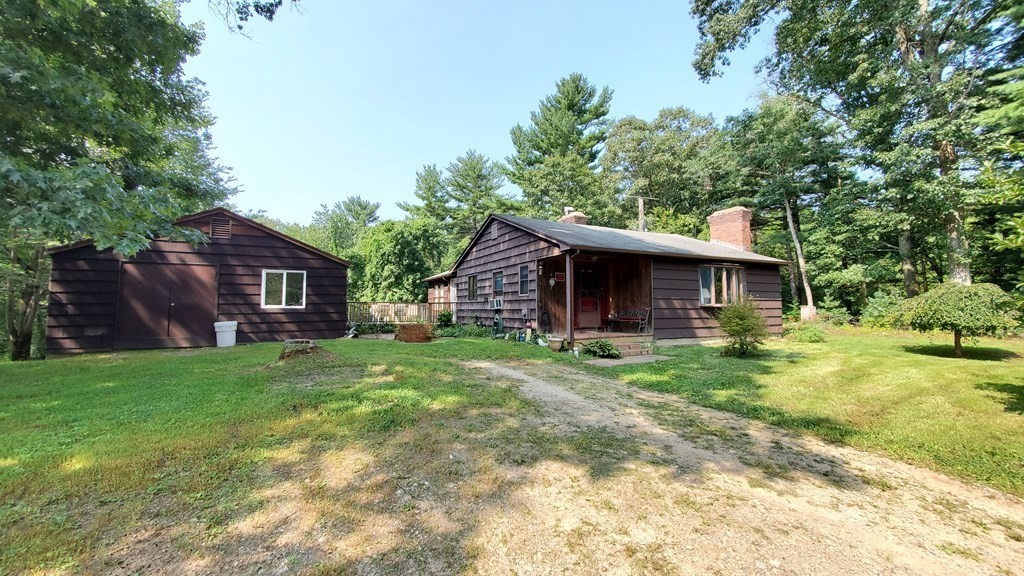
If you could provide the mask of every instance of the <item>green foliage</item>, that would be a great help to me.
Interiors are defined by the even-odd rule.
[[[871,328],[892,328],[891,317],[892,312],[901,304],[904,299],[896,290],[878,290],[873,296],[868,299],[861,313],[860,322],[863,326]]]
[[[820,320],[834,326],[844,326],[852,323],[852,317],[848,310],[840,303],[831,298],[826,298],[817,303],[817,315]]]
[[[437,326],[440,328],[447,328],[453,326],[454,314],[451,310],[443,310],[437,314]]]
[[[400,221],[385,221],[367,230],[359,242],[358,251],[362,255],[361,270],[357,271],[359,278],[354,299],[367,302],[422,302],[426,296],[426,285],[421,281],[431,273],[422,249],[423,236],[431,228],[421,228],[414,220]]]
[[[35,2],[20,0],[3,3],[0,13],[0,93],[4,96],[0,122],[0,271],[13,358],[26,359],[35,315],[45,291],[45,279],[37,276],[47,265],[41,252],[46,245],[91,237],[99,249],[110,248],[131,256],[159,237],[201,242],[201,233],[173,228],[176,217],[221,203],[235,190],[227,170],[211,157],[210,116],[204,106],[203,85],[184,76],[185,59],[198,53],[202,29],[181,24],[177,4],[165,1]]]
[[[462,338],[489,338],[493,336],[493,330],[489,327],[473,325],[450,325],[442,328],[439,324],[434,330],[434,335],[437,337]]]
[[[722,136],[712,117],[698,114],[684,107],[664,109],[650,122],[630,116],[617,121],[610,130],[601,161],[603,172],[620,194],[645,197],[651,207],[650,230],[697,236],[705,225],[704,218],[714,210],[736,186],[739,172],[735,155]]]
[[[622,223],[621,213],[614,200],[613,188],[602,177],[589,167],[581,157],[571,154],[562,154],[545,158],[522,175],[516,183],[523,189],[525,200],[525,210],[529,216],[546,219],[553,219],[562,215],[563,207],[570,206],[586,214],[591,224],[616,227]]]
[[[499,192],[505,180],[497,163],[472,149],[459,157],[443,171],[435,165],[428,165],[416,174],[415,195],[421,204],[397,203],[398,207],[407,212],[412,219],[431,229],[423,238],[435,238],[440,245],[434,249],[424,250],[424,256],[432,272],[442,271],[450,267],[488,216],[493,213],[513,213],[518,211],[516,203]]]
[[[619,358],[621,355],[620,351],[609,340],[603,339],[588,342],[583,345],[580,351],[584,354],[600,358]]]
[[[730,355],[746,356],[750,352],[757,349],[769,335],[767,325],[756,304],[752,299],[744,298],[738,301],[722,307],[717,318],[727,343],[724,353]]]
[[[939,330],[953,333],[955,337],[954,355],[960,356],[959,342],[961,335],[972,337],[1007,334],[1020,328],[1019,315],[1014,306],[1014,301],[1002,289],[992,284],[963,285],[955,283],[947,283],[938,286],[918,296],[905,300],[890,314],[890,321],[894,327],[912,329],[924,332]]]
[[[692,5],[701,37],[694,65],[703,80],[717,74],[731,51],[744,46],[768,19],[774,24],[774,51],[762,63],[777,85],[841,122],[860,165],[879,174],[881,183],[874,206],[904,217],[904,230],[911,231],[920,226],[944,235],[948,276],[955,281],[970,282],[971,274],[965,235],[966,207],[975,186],[973,177],[987,134],[977,126],[976,111],[994,105],[994,99],[984,88],[1006,64],[1019,58],[1019,31],[1003,13],[1010,4],[997,0],[922,3],[915,0],[887,2],[784,3],[773,0],[741,0],[733,2],[697,1]],[[913,266],[912,249],[906,251],[908,266]]]
[[[573,74],[557,83],[555,92],[540,102],[538,111],[531,112],[531,124],[527,127],[517,125],[509,132],[517,153],[507,159],[506,173],[510,180],[522,189],[528,212],[537,217],[559,217],[564,206],[572,206],[589,214],[596,224],[610,224],[612,200],[610,190],[596,172],[596,162],[608,132],[608,118],[612,91],[605,87],[599,91],[582,74]]]
[[[363,234],[372,226],[380,222],[377,212],[380,207],[380,203],[367,200],[357,196],[350,196],[340,202],[335,202],[332,207],[324,204],[315,212],[311,227],[317,229],[323,237],[324,247],[317,243],[312,244],[336,255],[342,255],[356,245]]]
[[[355,325],[356,334],[360,335],[373,334],[392,334],[396,332],[397,327],[394,323],[388,322],[366,322],[364,323],[359,323]]]
[[[820,325],[813,322],[799,322],[787,324],[784,328],[783,333],[784,337],[798,342],[809,343],[818,343],[825,342],[826,336],[825,331]]]

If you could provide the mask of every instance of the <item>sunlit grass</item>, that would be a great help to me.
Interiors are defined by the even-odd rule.
[[[457,362],[474,358],[535,358],[551,356],[545,349],[483,340],[446,341],[420,345],[383,341],[327,341],[322,353],[278,363],[279,343],[197,351],[154,351],[89,355],[36,362],[0,364],[0,574],[80,565],[98,536],[111,526],[123,529],[139,523],[152,503],[169,499],[168,507],[199,518],[214,528],[253,498],[264,463],[281,461],[291,455],[377,444],[405,429],[424,427],[482,408],[518,412],[523,402],[509,389],[477,381]],[[81,526],[83,514],[93,524]]]
[[[875,333],[852,329],[830,333],[825,343],[771,342],[767,349],[750,358],[723,357],[718,347],[685,347],[660,349],[659,353],[673,356],[671,361],[606,369],[626,382],[649,389],[678,394],[694,402],[793,429],[810,432],[828,440],[868,449],[882,450],[898,458],[987,484],[1014,494],[1024,495],[1024,341],[984,339],[965,349],[965,359],[951,358],[951,346],[942,344],[942,336],[929,337],[905,333]]]

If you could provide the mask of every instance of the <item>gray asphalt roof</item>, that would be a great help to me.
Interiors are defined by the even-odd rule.
[[[578,249],[658,255],[704,259],[786,265],[786,261],[680,235],[617,229],[597,226],[574,224],[504,215],[494,215],[499,219],[533,232],[544,238]]]

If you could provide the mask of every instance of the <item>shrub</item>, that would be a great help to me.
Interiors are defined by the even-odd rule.
[[[388,334],[393,333],[397,330],[395,324],[391,323],[359,323],[355,326],[357,335],[374,334]]]
[[[843,304],[831,298],[825,298],[816,305],[816,310],[819,321],[820,320],[834,326],[843,326],[851,323],[852,316]]]
[[[719,313],[718,320],[727,342],[727,347],[723,353],[730,355],[746,356],[749,351],[756,350],[759,345],[763,344],[764,340],[768,335],[767,325],[753,300],[746,297],[736,302],[724,306]]]
[[[782,316],[784,321],[791,322],[798,322],[801,317],[801,308],[800,304],[791,302],[784,305],[784,308]]]
[[[868,298],[867,302],[861,312],[860,320],[862,325],[871,328],[893,328],[889,317],[892,312],[904,299],[899,292],[892,290],[878,290],[875,294]]]
[[[1019,328],[1019,313],[1014,309],[1014,300],[996,285],[987,283],[968,285],[945,283],[913,298],[907,299],[894,309],[889,318],[894,327],[915,329],[922,332],[935,330],[952,331],[954,336],[954,357],[963,357],[961,336],[973,337],[987,335],[1001,335]]]
[[[800,342],[809,343],[820,343],[825,341],[825,331],[820,325],[809,322],[802,322],[787,325],[784,329],[783,335],[787,338]]]
[[[620,351],[608,340],[602,339],[588,342],[582,346],[581,352],[585,354],[601,358],[619,358],[621,355]]]
[[[434,337],[449,337],[453,338],[474,337],[490,337],[492,334],[492,328],[473,325],[462,326],[458,325],[452,325],[447,327],[436,327],[434,330]]]
[[[452,311],[448,310],[445,310],[438,313],[436,323],[438,328],[448,328],[454,326],[454,316]]]

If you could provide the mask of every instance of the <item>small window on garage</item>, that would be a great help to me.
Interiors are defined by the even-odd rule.
[[[266,308],[304,308],[306,292],[306,271],[280,270],[263,270],[261,297],[261,307]]]
[[[519,295],[529,295],[529,267],[524,265],[520,267],[518,279],[519,283]]]
[[[471,300],[478,298],[478,281],[476,275],[472,275],[468,277],[468,298]]]

